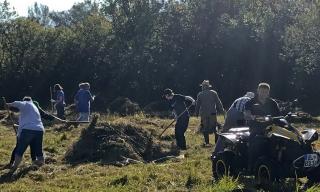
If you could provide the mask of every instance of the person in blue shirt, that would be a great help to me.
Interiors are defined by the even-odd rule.
[[[227,112],[227,113],[224,126],[222,131],[226,131],[233,127],[245,126],[245,122],[244,113],[245,104],[250,100],[255,97],[255,94],[252,92],[247,92],[245,95],[235,100],[230,107]]]
[[[80,83],[79,86],[80,89],[79,89],[74,98],[75,104],[76,104],[76,108],[79,114],[77,121],[89,121],[90,113],[90,105],[94,100],[95,96],[92,96],[91,92],[90,94],[90,84],[86,82],[87,83]]]
[[[62,86],[59,84],[55,84],[54,87],[55,96],[56,100],[52,99],[51,102],[55,103],[55,107],[57,111],[57,117],[64,120],[65,118],[65,97]]]

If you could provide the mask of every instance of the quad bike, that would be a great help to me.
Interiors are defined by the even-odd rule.
[[[313,142],[318,140],[318,134],[316,130],[312,129],[305,129],[300,131],[288,122],[288,121],[295,116],[289,113],[285,116],[277,117],[271,117],[269,116],[256,118],[255,121],[265,123],[267,124],[263,135],[258,137],[264,142],[261,155],[256,160],[254,165],[249,171],[248,166],[248,154],[249,138],[250,134],[249,127],[232,128],[226,132],[218,134],[224,147],[222,151],[214,153],[211,155],[213,178],[218,179],[225,175],[236,176],[240,174],[245,175],[254,175],[257,182],[257,184],[264,184],[281,179],[286,178],[307,177],[312,182],[320,182],[320,151],[316,151]]]

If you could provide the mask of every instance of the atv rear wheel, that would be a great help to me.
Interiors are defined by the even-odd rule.
[[[307,175],[308,181],[309,182],[313,184],[320,183],[320,166],[318,167],[312,172]]]
[[[216,155],[217,156],[213,158],[212,163],[212,168],[213,178],[217,180],[220,179],[225,176],[232,176],[233,174],[233,169],[231,164],[232,158],[233,157],[229,154],[224,153],[220,153]]]
[[[267,186],[278,179],[278,176],[276,166],[272,161],[266,158],[260,158],[257,162],[255,168],[254,173],[255,171],[255,179],[257,184],[263,186]]]

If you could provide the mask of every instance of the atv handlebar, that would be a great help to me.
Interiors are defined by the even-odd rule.
[[[264,123],[270,122],[271,123],[276,123],[280,124],[281,123],[286,125],[287,126],[281,125],[283,126],[279,125],[282,127],[297,134],[298,137],[300,141],[303,141],[302,136],[299,130],[293,126],[292,127],[288,121],[286,121],[286,120],[291,117],[298,117],[299,115],[300,114],[295,114],[289,113],[285,116],[274,116],[276,117],[268,116],[255,116],[253,120],[257,122]],[[281,121],[281,119],[283,120],[285,121]]]
[[[274,120],[285,119],[286,119],[286,116],[274,116],[276,117],[268,116],[254,116],[253,121],[262,122],[260,123],[267,122],[273,122]]]
[[[273,122],[274,120],[278,120],[283,119],[287,120],[292,117],[301,117],[305,114],[297,113],[293,113],[289,112],[287,115],[283,116],[275,116],[273,117],[269,115],[265,116],[254,116],[253,119],[254,121],[261,122]]]

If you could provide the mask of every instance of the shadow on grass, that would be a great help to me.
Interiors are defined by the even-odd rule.
[[[161,141],[174,141],[175,140],[175,136],[171,134],[172,135],[165,135],[160,138]]]
[[[0,184],[7,183],[15,182],[16,181],[20,179],[21,178],[25,177],[30,171],[34,171],[38,169],[38,167],[36,166],[30,166],[23,168],[19,169],[19,171],[15,173],[16,172],[10,172],[10,171],[5,173],[0,176]]]

